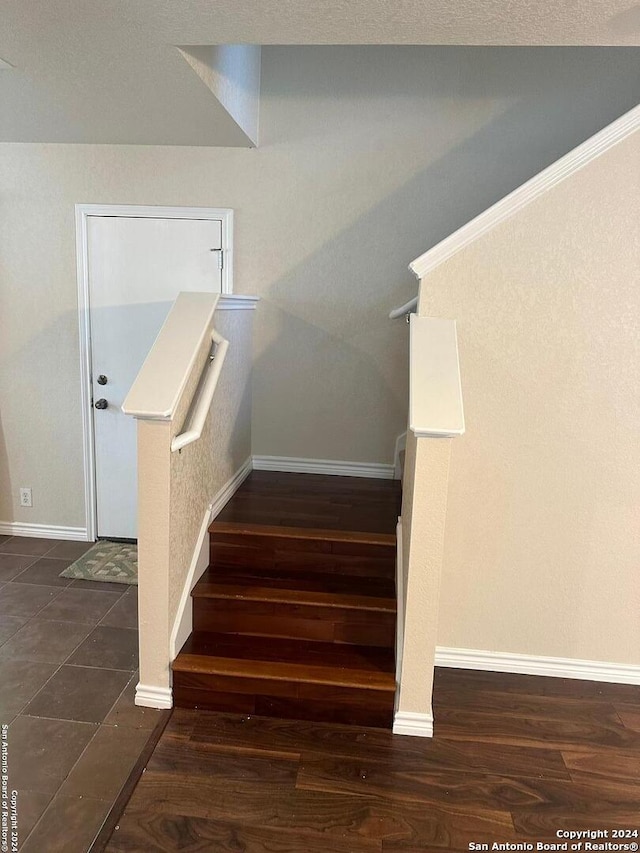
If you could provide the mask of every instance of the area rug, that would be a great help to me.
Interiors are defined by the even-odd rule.
[[[115,583],[138,584],[137,545],[134,544],[104,540],[96,543],[81,557],[60,573],[60,577]]]

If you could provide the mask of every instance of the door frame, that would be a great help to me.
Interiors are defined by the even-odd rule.
[[[95,469],[95,451],[91,403],[92,397],[91,366],[92,357],[90,320],[89,270],[88,217],[93,216],[135,218],[214,220],[221,221],[222,231],[221,243],[224,259],[221,274],[222,294],[233,294],[233,209],[215,208],[127,205],[75,204],[78,316],[81,386],[81,393],[86,541],[95,541],[97,534],[97,495]]]

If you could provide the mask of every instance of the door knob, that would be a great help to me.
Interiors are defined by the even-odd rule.
[[[108,401],[106,399],[102,398],[101,398],[94,403],[95,408],[98,409],[102,410],[107,409],[108,405]]]

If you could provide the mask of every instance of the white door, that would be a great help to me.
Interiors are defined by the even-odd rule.
[[[97,524],[97,536],[108,538],[137,538],[137,510],[136,423],[122,413],[121,406],[160,329],[177,294],[182,291],[222,291],[221,254],[222,226],[219,220],[92,216],[88,216],[89,321],[90,325]]]

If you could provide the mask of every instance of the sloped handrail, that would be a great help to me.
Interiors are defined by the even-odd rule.
[[[200,392],[198,400],[190,420],[189,428],[173,438],[171,444],[171,452],[177,451],[200,438],[212,401],[229,345],[229,341],[213,328],[211,334],[211,340],[215,347],[214,353],[209,356],[209,362],[208,371]]]
[[[403,305],[399,307],[392,310],[389,314],[389,319],[396,319],[402,316],[410,313],[416,310],[418,301],[418,295]]]

